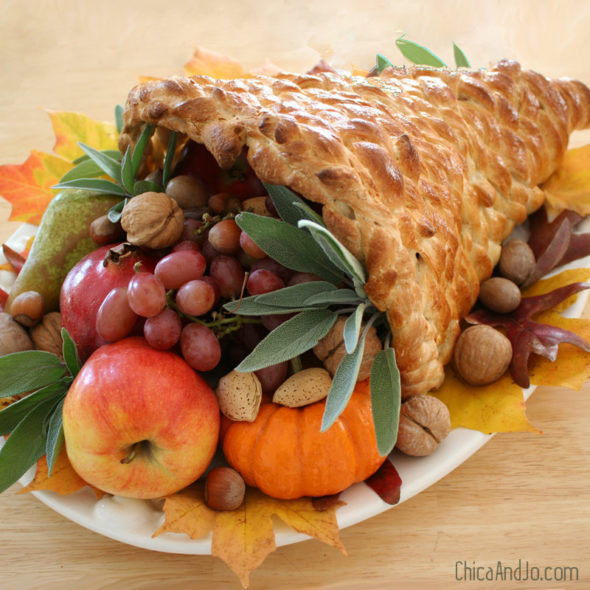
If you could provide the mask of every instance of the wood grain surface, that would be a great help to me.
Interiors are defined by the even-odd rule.
[[[394,53],[393,41],[400,31],[438,50],[451,62],[449,47],[456,40],[477,66],[507,55],[552,75],[574,75],[590,83],[590,64],[577,56],[587,55],[589,15],[588,2],[390,2],[328,1],[321,3],[229,1],[128,2],[24,1],[3,0],[0,18],[0,164],[23,162],[32,148],[50,152],[54,140],[45,110],[78,110],[97,119],[111,120],[115,103],[122,102],[139,74],[158,76],[181,72],[196,43],[234,56],[251,68],[269,58],[282,67],[305,69],[323,55],[337,64],[370,67],[375,51]],[[277,549],[251,577],[251,589],[365,589],[480,588],[485,589],[590,588],[590,394],[589,382],[579,392],[541,387],[527,403],[529,418],[544,434],[516,433],[498,435],[450,475],[408,502],[340,533],[349,557],[313,540]],[[58,515],[30,495],[18,495],[18,485],[0,495],[0,589],[5,590],[131,590],[240,589],[239,581],[223,562],[213,557],[156,553],[118,543],[87,530]],[[520,562],[524,580],[474,580],[479,567],[480,578],[499,564],[516,569]],[[542,574],[574,574],[574,581],[530,579],[538,570]],[[0,237],[8,236],[19,224],[0,221]],[[9,206],[0,202],[0,220],[8,218]],[[453,19],[436,19],[442,4]]]

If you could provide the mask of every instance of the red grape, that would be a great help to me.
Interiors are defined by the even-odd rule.
[[[199,252],[188,250],[181,250],[171,253],[161,259],[157,264],[155,268],[155,274],[162,282],[166,289],[176,289],[188,281],[201,278],[206,268],[206,258]]]
[[[205,314],[211,310],[215,302],[215,291],[213,286],[205,281],[197,279],[188,282],[181,286],[176,295],[176,302],[181,312],[193,316],[200,316]]]
[[[136,314],[145,317],[151,317],[160,313],[164,308],[166,304],[166,291],[164,286],[158,277],[151,273],[145,272],[139,272],[133,276],[129,282],[127,294],[129,305]]]
[[[315,281],[321,281],[322,279],[316,275],[311,273],[301,272],[295,272],[287,282],[287,286],[291,286],[303,283]]]
[[[185,239],[177,243],[173,248],[171,252],[175,252],[185,250],[191,250],[196,252],[200,252],[200,248],[198,244],[194,241],[187,239]]]
[[[261,383],[263,393],[268,394],[272,394],[286,379],[288,371],[288,360],[274,365],[257,370],[255,373]]]
[[[170,348],[176,344],[180,338],[182,327],[182,323],[176,312],[167,308],[157,315],[149,318],[145,321],[144,328],[144,336],[149,345],[156,349],[165,350]]]
[[[137,318],[137,314],[133,311],[129,305],[127,294],[127,289],[123,287],[118,287],[111,290],[106,296],[98,310],[96,318],[96,329],[99,335],[106,340],[112,342],[120,340],[129,334],[135,325]]]
[[[213,277],[209,276],[204,276],[199,280],[201,280],[209,284],[213,288],[215,299],[214,298],[213,308],[217,305],[221,297],[220,290],[219,286],[217,282]]]
[[[183,232],[180,239],[185,240],[193,241],[196,243],[202,243],[206,237],[202,234],[196,234],[197,230],[203,226],[203,222],[200,220],[192,218],[188,218],[190,219],[185,219],[184,224]]]
[[[210,275],[218,284],[220,291],[221,297],[226,298],[236,298],[241,292],[244,279],[244,271],[240,263],[236,258],[224,255],[219,255],[211,262],[210,269]]]
[[[211,227],[208,235],[208,239],[211,245],[219,252],[223,254],[235,254],[238,250],[240,246],[240,237],[241,231],[235,220],[230,218],[221,220]]]
[[[221,358],[221,347],[219,341],[213,332],[207,327],[203,325],[195,323],[191,323],[183,328],[180,341],[182,355],[187,363],[193,368],[198,371],[209,371],[216,367]]]
[[[253,258],[258,259],[266,258],[266,254],[254,241],[246,232],[242,231],[240,235],[239,242],[242,249],[245,253]]]
[[[257,269],[250,274],[247,283],[248,292],[252,295],[259,295],[280,289],[285,287],[285,283],[281,278],[271,271],[264,269]]]
[[[253,265],[251,269],[252,271],[260,269],[264,269],[269,270],[278,276],[286,283],[287,283],[293,274],[292,270],[288,269],[273,259],[268,257],[256,261]]]

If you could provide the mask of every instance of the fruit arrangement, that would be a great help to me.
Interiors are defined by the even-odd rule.
[[[286,187],[260,182],[242,150],[231,165],[223,169],[205,147],[176,132],[147,123],[135,145],[120,153],[80,144],[84,154],[53,188],[61,192],[50,201],[26,262],[9,252],[19,273],[0,316],[0,370],[5,378],[0,393],[10,402],[0,413],[0,434],[9,435],[0,456],[10,467],[0,477],[1,492],[45,454],[50,475],[64,447],[73,470],[88,484],[109,494],[145,499],[164,498],[200,480],[204,483],[204,503],[214,511],[233,511],[242,506],[248,488],[257,488],[272,498],[288,500],[335,495],[377,473],[394,447],[411,456],[430,455],[451,430],[451,413],[439,398],[425,393],[403,398],[387,315],[373,304],[365,291],[366,269],[327,228],[320,208]],[[537,324],[532,318],[589,286],[579,281],[535,298],[522,295],[525,289],[554,268],[589,253],[588,240],[571,237],[582,217],[568,212],[552,223],[540,213],[531,224],[530,241],[508,240],[493,276],[481,284],[479,305],[468,315],[454,350],[453,369],[469,386],[487,386],[509,373],[519,386],[528,387],[528,363],[531,352],[554,361],[558,344],[564,341],[590,352],[589,343],[569,330]],[[380,59],[375,74],[389,64]]]

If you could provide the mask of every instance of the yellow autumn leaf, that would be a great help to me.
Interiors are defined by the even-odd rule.
[[[551,209],[558,211],[569,209],[575,211],[583,216],[590,214],[590,144],[582,147],[572,149],[567,151],[558,169],[541,187],[545,193],[547,202]]]
[[[585,282],[590,280],[590,268],[573,268],[561,272],[550,277],[539,280],[523,291],[523,297],[528,297],[541,295],[573,283],[580,282]],[[566,309],[572,305],[580,294],[578,293],[566,299],[552,308],[553,311],[560,312]]]
[[[451,367],[447,367],[443,385],[433,395],[438,398],[446,404],[450,412],[452,428],[462,427],[480,431],[484,433],[525,431],[534,432],[540,432],[537,428],[531,425],[526,415],[526,406],[521,388],[515,384],[509,374],[504,375],[501,379],[490,385],[477,387],[468,385],[457,376]]]
[[[194,52],[192,57],[184,66],[184,74],[187,76],[206,75],[217,79],[230,79],[247,77],[248,75],[240,63],[233,59],[216,52],[197,47]]]
[[[70,112],[49,111],[49,113],[56,139],[53,151],[67,160],[72,161],[84,154],[77,142],[82,142],[98,150],[118,150],[118,133],[114,124],[94,120],[80,113]]]

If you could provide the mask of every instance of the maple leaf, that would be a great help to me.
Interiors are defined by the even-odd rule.
[[[572,149],[567,151],[558,169],[541,187],[546,195],[547,205],[557,211],[561,211],[565,209],[573,210],[583,216],[590,214],[590,145]]]
[[[219,557],[238,575],[243,586],[248,587],[250,573],[259,566],[276,547],[272,516],[277,516],[296,531],[308,535],[339,549],[347,554],[339,539],[335,512],[344,502],[332,499],[319,510],[311,499],[281,500],[273,499],[254,488],[248,488],[243,505],[236,510],[219,512],[205,506],[202,484],[199,483],[168,497],[164,503],[165,521],[153,535],[157,536],[165,532],[187,533],[192,539],[202,537],[212,530],[212,555]]]
[[[38,461],[35,475],[33,480],[25,487],[18,492],[19,494],[34,491],[43,490],[56,492],[62,495],[69,495],[87,486],[91,487],[99,500],[105,493],[88,484],[75,472],[70,463],[65,450],[62,449],[53,467],[52,473],[49,477],[47,463],[45,455]]]
[[[543,294],[523,297],[518,308],[509,314],[503,314],[495,313],[485,309],[478,309],[469,314],[465,319],[470,324],[484,324],[504,328],[506,334],[512,345],[513,352],[510,367],[510,373],[517,384],[525,388],[529,387],[530,383],[528,368],[529,357],[533,353],[540,355],[553,362],[557,356],[559,343],[570,343],[590,353],[590,344],[585,340],[572,331],[559,326],[542,323],[531,319],[535,316],[547,311],[582,290],[590,288],[590,283],[576,282],[558,288]]]
[[[217,79],[230,79],[247,77],[248,75],[240,63],[233,59],[216,52],[197,47],[194,52],[192,57],[184,66],[184,74],[187,76],[206,75]]]
[[[383,501],[391,505],[399,503],[402,482],[401,477],[389,459],[386,459],[377,472],[365,480],[365,484],[369,486]]]

